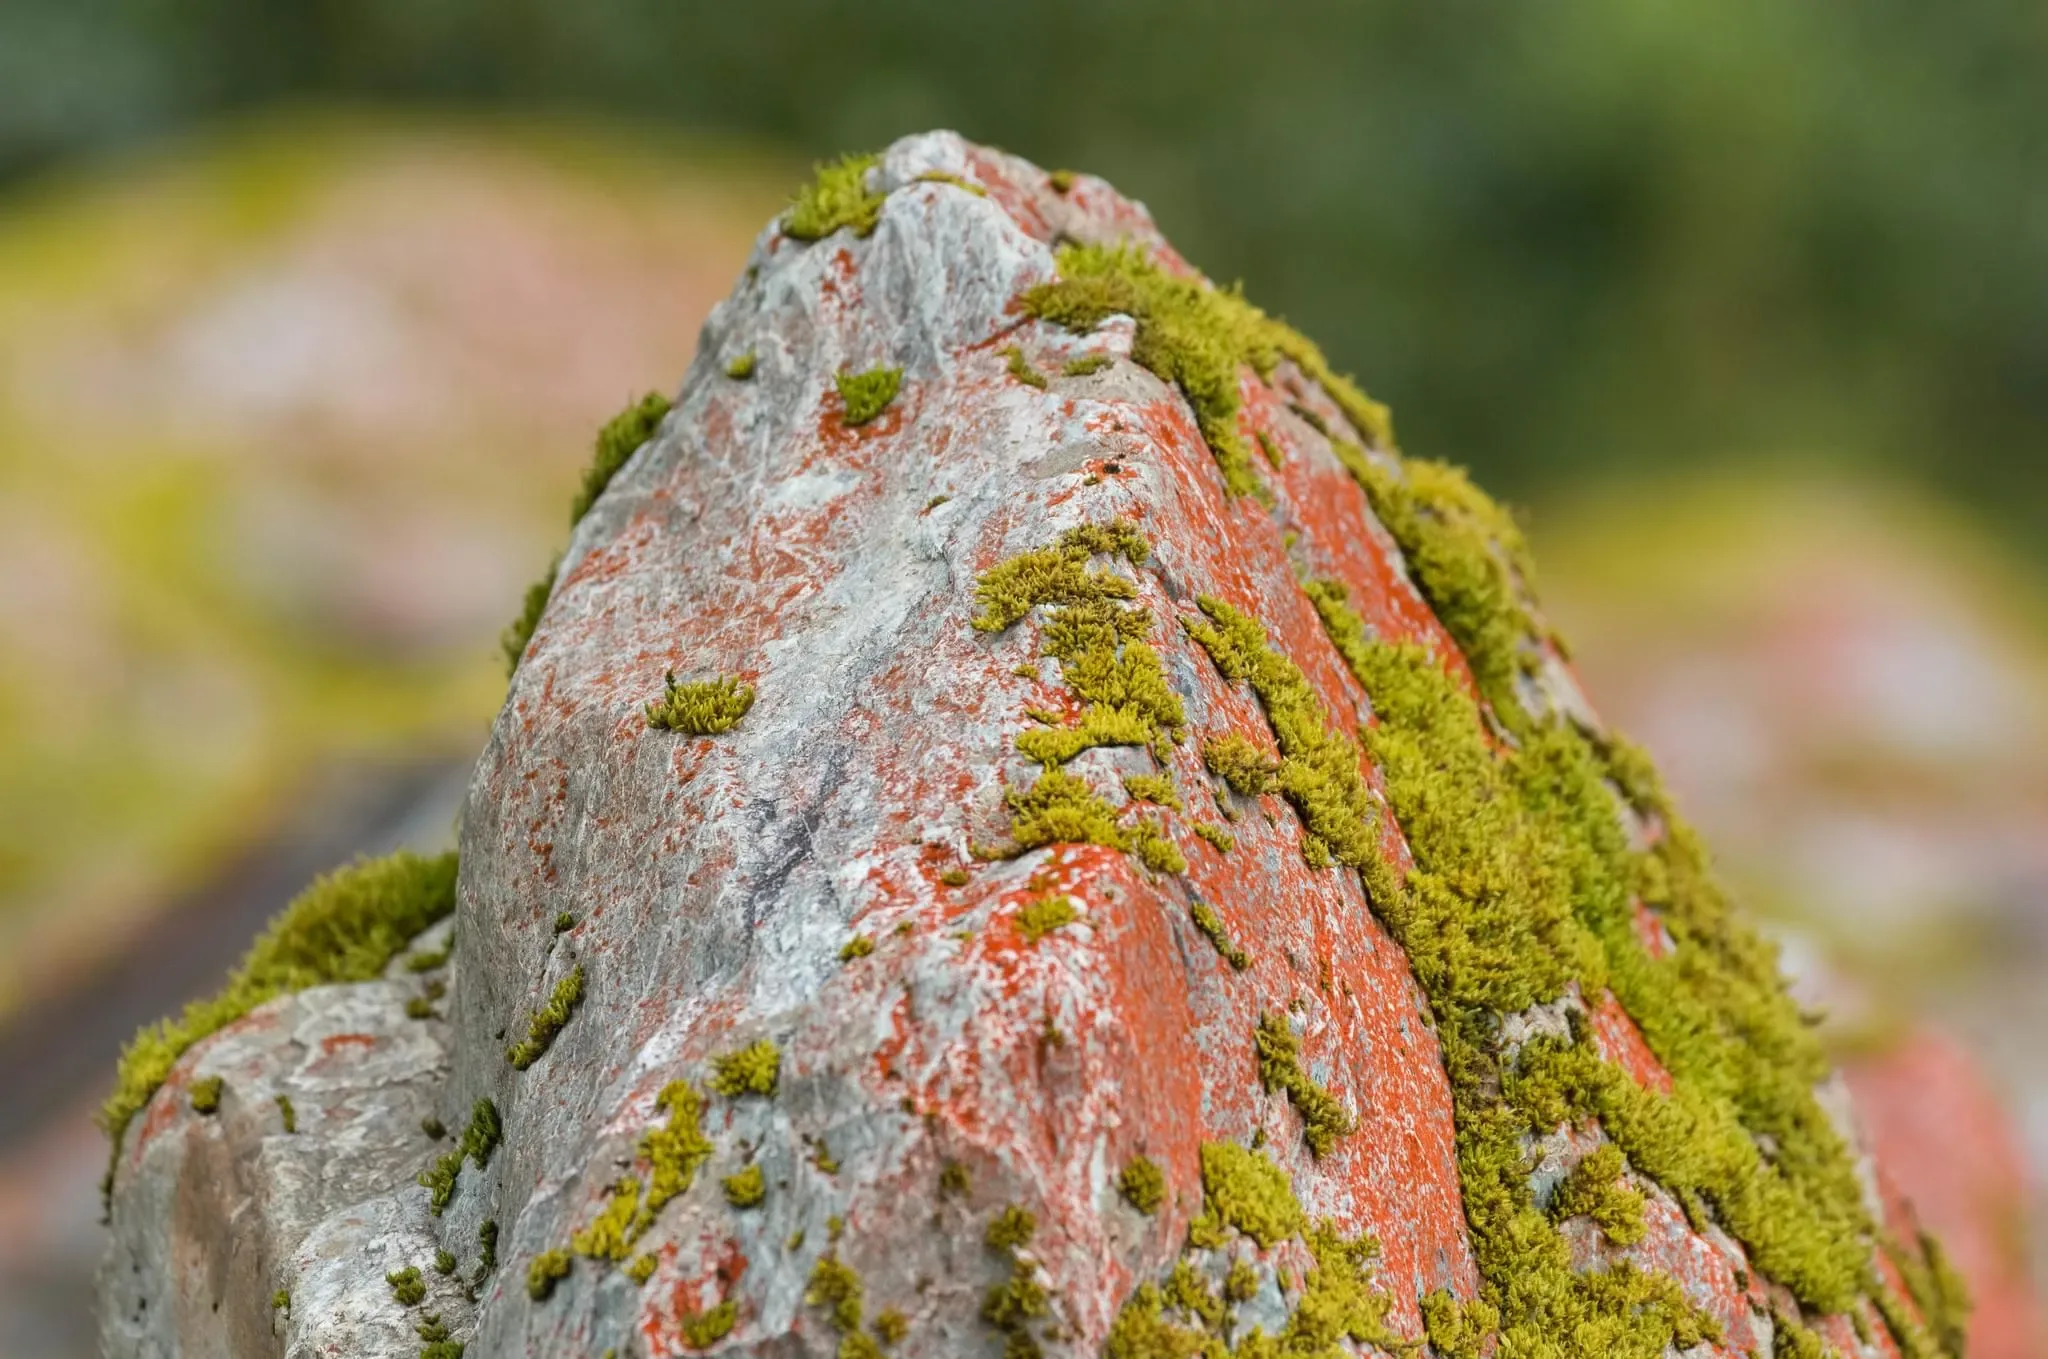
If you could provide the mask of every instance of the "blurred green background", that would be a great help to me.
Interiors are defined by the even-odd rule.
[[[601,420],[646,388],[674,389],[702,320],[809,161],[937,125],[1107,179],[1146,204],[1184,255],[1303,329],[1392,408],[1406,449],[1462,463],[1527,514],[1550,598],[1598,702],[1656,753],[1746,897],[1768,914],[1853,1045],[1933,1014],[1996,1076],[2038,1174],[2048,1149],[2048,915],[2048,7],[2012,0],[1529,5],[1052,0],[1029,6],[676,0],[0,0],[0,1026],[97,987],[177,901],[217,895],[228,867],[311,819],[341,822],[334,770],[352,787],[472,758],[502,691],[495,635],[565,531],[567,494]],[[59,1173],[0,1167],[1,1302],[70,1297],[32,1272],[64,1254],[30,1229]],[[0,1338],[0,1354],[73,1352],[64,1320]],[[2022,1235],[1997,1248],[2025,1275]],[[446,799],[408,811],[445,826]]]

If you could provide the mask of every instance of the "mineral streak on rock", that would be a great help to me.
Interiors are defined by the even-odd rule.
[[[1080,331],[1025,317],[1019,298],[1060,278],[1056,244],[1131,245],[1172,277],[1200,284],[1139,207],[1088,176],[1061,178],[944,133],[907,138],[806,208],[802,241],[771,225],[734,295],[715,309],[673,408],[580,518],[473,781],[463,823],[454,970],[440,1019],[408,1022],[392,981],[316,990],[274,1001],[191,1051],[127,1136],[102,1301],[109,1354],[250,1353],[410,1355],[425,1310],[475,1355],[650,1354],[997,1356],[1345,1355],[1434,1340],[1438,1355],[1480,1354],[1493,1325],[1559,1326],[1587,1277],[1628,1296],[1549,1353],[1764,1353],[1802,1299],[1752,1265],[1710,1201],[1666,1193],[1640,1165],[1600,1184],[1642,1198],[1642,1239],[1577,1216],[1552,1229],[1539,1207],[1606,1136],[1582,1116],[1515,1147],[1508,1194],[1557,1246],[1556,1272],[1491,1267],[1512,1252],[1477,1233],[1475,1097],[1500,1099],[1499,1078],[1446,1072],[1446,1053],[1570,1052],[1660,1097],[1685,1087],[1620,1003],[1570,987],[1454,1037],[1365,886],[1397,892],[1413,859],[1375,764],[1344,795],[1372,816],[1344,839],[1382,857],[1343,867],[1303,828],[1317,770],[1273,756],[1271,784],[1211,776],[1203,751],[1275,752],[1272,708],[1189,631],[1216,617],[1254,620],[1327,760],[1375,732],[1375,702],[1331,639],[1333,599],[1373,645],[1419,645],[1504,759],[1540,721],[1595,722],[1549,638],[1536,632],[1482,707],[1467,658],[1417,583],[1442,564],[1411,560],[1375,516],[1364,483],[1401,470],[1378,425],[1289,357],[1236,370],[1235,424],[1261,493],[1232,495],[1187,394],[1130,358],[1144,318],[1114,315]],[[1090,556],[1064,606],[977,629],[977,582],[1085,526],[1118,526],[1145,548]],[[1933,1353],[1921,1312],[1870,1240],[1862,1322],[1816,1320],[1841,1354]],[[417,1132],[424,1115],[457,1127],[480,1098],[501,1112],[503,1144],[434,1217],[417,1174],[445,1152]],[[735,723],[704,734],[651,727],[646,705],[671,676],[753,694]],[[1156,654],[1185,725],[1108,711],[1139,646]],[[571,976],[581,999],[522,1071],[505,1045]],[[448,1250],[461,1267],[408,1312],[383,1278]],[[315,1017],[342,1011],[366,1041],[308,1076]],[[1093,732],[1138,724],[1131,744],[1025,743],[1023,732],[1082,723],[1085,686]],[[890,401],[850,422],[840,376],[898,370]],[[1153,872],[1131,848],[1140,822],[1157,826],[1185,868]],[[260,1114],[281,1081],[301,1110],[298,1136],[274,1137]],[[1019,852],[1014,819],[1033,793],[1056,842]],[[184,1095],[201,1073],[228,1075],[222,1112],[197,1117]],[[1114,644],[1078,649],[1047,637],[1067,623],[1110,628]],[[1642,845],[1675,832],[1609,798]],[[501,1223],[495,1270],[475,1265],[479,1227]],[[572,1253],[596,1222],[619,1249]],[[759,1057],[763,1080],[732,1079],[738,1052]],[[1911,1239],[1872,1189],[1871,1217]]]

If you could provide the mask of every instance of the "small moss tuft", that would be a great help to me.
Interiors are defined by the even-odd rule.
[[[839,958],[844,962],[848,962],[871,955],[875,948],[874,939],[864,935],[855,935],[839,950]]]
[[[710,1086],[717,1093],[730,1098],[750,1094],[772,1097],[777,1089],[780,1065],[780,1051],[772,1041],[763,1038],[744,1048],[714,1057],[713,1063],[715,1074]]]
[[[978,197],[987,197],[987,190],[980,185],[952,173],[941,171],[927,171],[916,176],[912,182],[945,184],[964,190]]]
[[[1019,346],[1010,345],[1003,352],[1007,359],[1007,371],[1010,377],[1031,387],[1043,389],[1049,385],[1046,377],[1031,365]]]
[[[713,1154],[714,1147],[702,1131],[703,1097],[686,1082],[677,1081],[667,1084],[656,1098],[656,1109],[669,1115],[666,1125],[650,1128],[641,1135],[639,1150],[652,1167],[646,1197],[631,1229],[635,1240],[649,1228],[664,1205],[691,1187],[697,1169]]]
[[[685,1314],[679,1319],[679,1328],[686,1347],[699,1350],[707,1348],[730,1333],[737,1321],[738,1309],[735,1301],[727,1299],[702,1312]]]
[[[1149,802],[1179,811],[1183,804],[1170,774],[1136,774],[1123,776],[1122,782],[1126,792],[1132,799]]]
[[[404,1012],[410,1019],[421,1020],[436,1018],[437,1014],[431,1001],[425,995],[409,998],[404,1007]]]
[[[1080,920],[1081,916],[1071,899],[1063,895],[1050,895],[1030,902],[1017,913],[1016,920],[1019,932],[1027,945],[1037,944],[1046,934]]]
[[[581,1002],[585,988],[585,970],[579,962],[553,989],[548,1003],[530,1017],[527,1037],[507,1050],[507,1059],[516,1070],[526,1070],[544,1055]]]
[[[1644,1195],[1625,1182],[1626,1160],[1620,1148],[1607,1142],[1582,1159],[1559,1186],[1550,1204],[1551,1217],[1560,1221],[1582,1215],[1592,1220],[1612,1243],[1626,1247],[1642,1240],[1647,1230],[1643,1217]]]
[[[798,191],[783,220],[783,234],[798,241],[815,242],[841,229],[849,228],[863,238],[875,230],[886,195],[867,189],[867,173],[880,162],[876,154],[860,154],[816,166],[813,179]]]
[[[1273,790],[1281,761],[1248,739],[1233,732],[1203,740],[1202,751],[1206,767],[1223,780],[1233,791],[1245,796],[1258,796]]]
[[[446,1125],[437,1117],[430,1115],[422,1119],[420,1125],[422,1132],[432,1140],[437,1141],[444,1139],[447,1135]]]
[[[721,1184],[727,1202],[735,1208],[750,1208],[759,1206],[765,1200],[765,1181],[761,1167],[756,1164],[746,1167],[736,1174],[723,1178]]]
[[[577,923],[576,917],[571,913],[564,911],[557,914],[553,923],[553,932],[557,935],[563,934],[574,928]]]
[[[1125,1167],[1119,1176],[1118,1185],[1122,1197],[1140,1212],[1149,1216],[1155,1214],[1163,1202],[1165,1195],[1165,1177],[1160,1167],[1148,1157],[1140,1155],[1133,1158]]]
[[[1027,1246],[1036,1232],[1036,1219],[1032,1213],[1016,1204],[1009,1204],[987,1226],[984,1237],[986,1244],[993,1249],[1011,1251]]]
[[[1075,172],[1064,169],[1055,169],[1047,173],[1047,182],[1054,192],[1064,196],[1071,190],[1076,178]]]
[[[515,672],[536,630],[550,597],[561,560],[557,555],[543,575],[529,586],[523,595],[521,612],[504,630],[500,638],[500,648],[508,678]]]
[[[557,1284],[571,1272],[572,1258],[567,1250],[558,1248],[538,1253],[530,1263],[527,1278],[527,1292],[534,1301],[544,1301],[551,1297]]]
[[[1257,1242],[1261,1249],[1268,1249],[1300,1231],[1306,1219],[1285,1173],[1264,1155],[1227,1142],[1203,1143],[1200,1153],[1206,1203],[1203,1212],[1190,1226],[1190,1239],[1198,1245],[1221,1245],[1224,1227],[1235,1229]]]
[[[1234,970],[1243,971],[1250,966],[1250,957],[1230,939],[1220,918],[1210,906],[1196,899],[1190,906],[1190,914],[1197,928],[1210,942]]]
[[[447,941],[441,949],[430,952],[414,953],[407,956],[404,961],[407,971],[418,974],[440,969],[450,961],[454,946],[454,935],[451,930]]]
[[[850,427],[865,425],[876,418],[894,401],[900,390],[903,373],[901,367],[877,367],[860,373],[839,373],[835,375],[835,383],[842,402],[844,424]]]
[[[939,1178],[939,1190],[942,1195],[963,1196],[967,1195],[971,1189],[969,1172],[964,1164],[956,1160],[947,1160],[942,1167]]]
[[[115,1088],[97,1117],[113,1144],[102,1195],[112,1194],[112,1164],[129,1121],[143,1108],[187,1049],[278,995],[326,983],[375,979],[415,936],[453,909],[457,860],[453,854],[429,858],[403,853],[359,863],[321,878],[298,897],[259,936],[220,994],[187,1005],[181,1015],[141,1030],[121,1054]]]
[[[644,1285],[653,1274],[658,1266],[658,1257],[651,1253],[643,1253],[634,1257],[623,1271],[635,1284]]]
[[[638,449],[651,439],[672,407],[671,401],[658,393],[650,392],[606,423],[596,437],[593,459],[572,502],[571,525],[580,523],[612,480]]]
[[[613,1186],[602,1209],[583,1227],[572,1234],[570,1245],[576,1254],[592,1259],[618,1261],[627,1258],[635,1236],[633,1229],[640,1206],[643,1186],[640,1180],[632,1176],[623,1176]]]
[[[1327,1156],[1333,1148],[1337,1138],[1356,1131],[1352,1118],[1329,1091],[1312,1080],[1300,1066],[1298,1043],[1284,1015],[1268,1014],[1260,1017],[1254,1036],[1261,1082],[1266,1089],[1283,1091],[1304,1121],[1304,1137],[1317,1157]]]
[[[297,1131],[296,1109],[288,1095],[280,1093],[273,1098],[279,1110],[283,1132],[294,1135]]]
[[[446,1276],[451,1275],[457,1270],[458,1263],[455,1256],[444,1248],[437,1248],[434,1259],[433,1267],[437,1273]]]
[[[218,1074],[194,1080],[190,1086],[190,1107],[196,1114],[211,1115],[218,1111],[224,1086],[224,1078]]]
[[[955,866],[947,869],[940,873],[939,879],[942,884],[954,887],[965,886],[972,879],[969,871],[963,867]]]
[[[457,1146],[440,1156],[429,1169],[421,1171],[416,1178],[418,1183],[429,1190],[429,1210],[432,1215],[440,1216],[452,1198],[462,1164],[466,1157],[481,1171],[487,1168],[490,1159],[501,1139],[502,1129],[497,1107],[489,1098],[480,1098],[473,1107],[471,1117]]]
[[[749,380],[755,373],[757,362],[756,352],[750,349],[731,360],[726,366],[724,371],[728,378],[738,381]]]
[[[1219,853],[1228,854],[1235,848],[1235,836],[1221,826],[1207,822],[1197,822],[1194,827],[1195,834],[1215,848]]]
[[[887,1308],[876,1315],[871,1326],[875,1338],[883,1344],[892,1346],[904,1339],[908,1332],[908,1321],[902,1312],[894,1308]]]
[[[416,1266],[408,1266],[394,1273],[387,1273],[386,1278],[394,1296],[401,1305],[412,1306],[422,1302],[426,1294],[426,1286],[420,1271]]]
[[[678,684],[672,671],[666,677],[662,699],[645,705],[646,718],[650,728],[674,731],[689,735],[715,735],[732,729],[750,709],[755,699],[755,689],[735,676],[725,675],[712,680]]]
[[[1088,376],[1114,365],[1115,360],[1113,356],[1099,353],[1079,356],[1069,360],[1063,365],[1062,374],[1068,377],[1079,377]]]
[[[834,1328],[843,1334],[857,1332],[864,1318],[864,1291],[860,1276],[837,1258],[836,1253],[828,1253],[817,1262],[810,1277],[805,1297],[807,1305],[829,1308]]]

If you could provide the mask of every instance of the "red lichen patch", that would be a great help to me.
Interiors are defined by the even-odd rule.
[[[1611,992],[1603,991],[1598,1004],[1588,1009],[1587,1018],[1597,1046],[1603,1058],[1621,1067],[1640,1085],[1659,1094],[1670,1094],[1673,1089],[1672,1077],[1655,1055],[1638,1027]]]
[[[1632,902],[1632,914],[1631,921],[1634,933],[1650,957],[1661,960],[1671,955],[1676,945],[1658,914],[1641,900],[1637,899]]]

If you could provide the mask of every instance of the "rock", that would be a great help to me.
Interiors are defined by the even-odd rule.
[[[450,1018],[409,1022],[388,981],[317,989],[273,1002],[190,1050],[120,1145],[103,1305],[111,1355],[258,1351],[274,1319],[286,1354],[652,1354],[994,1356],[1340,1355],[1429,1344],[1436,1355],[1746,1353],[1940,1354],[1961,1318],[1939,1251],[1894,1230],[1848,1101],[1758,941],[1728,910],[1643,760],[1600,728],[1535,604],[1514,524],[1449,469],[1399,458],[1384,414],[1298,336],[1206,284],[1109,188],[932,133],[821,171],[710,318],[676,404],[641,404],[606,433],[591,509],[513,640],[518,665],[464,813]],[[504,1144],[456,1174],[440,1215],[413,1176],[445,1152],[406,1137],[426,1099],[451,1130],[488,1100]],[[183,1093],[216,1070],[257,1101],[275,1085],[309,1107],[283,1158],[257,1104],[195,1115]],[[307,1039],[336,1013],[370,1041],[330,1088],[305,1076]],[[497,1268],[471,1271],[485,1223],[499,1224]],[[432,1267],[440,1249],[474,1282],[475,1301]]]

